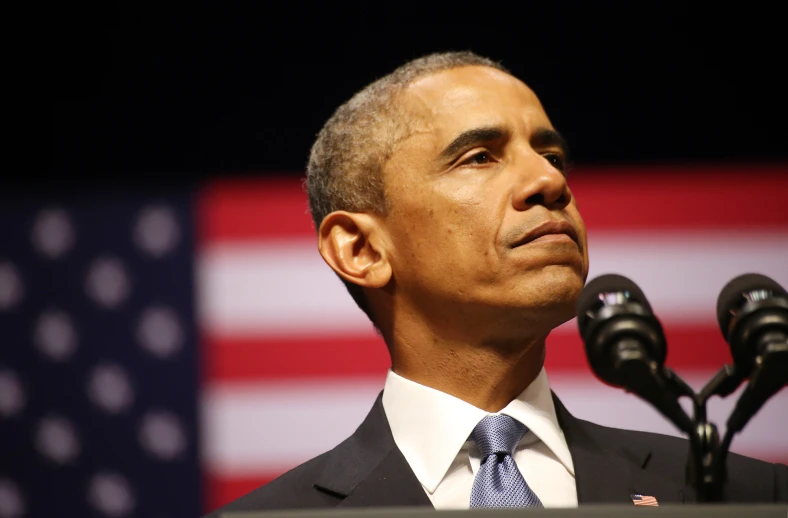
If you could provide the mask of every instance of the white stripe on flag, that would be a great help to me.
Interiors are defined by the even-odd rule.
[[[201,325],[214,336],[287,335],[311,336],[335,333],[372,333],[372,327],[317,251],[314,238],[261,243],[208,245],[200,253],[198,264],[198,296]],[[591,233],[589,240],[591,267],[589,278],[606,273],[618,273],[629,277],[642,288],[660,319],[672,322],[714,323],[716,296],[727,281],[742,273],[755,272],[770,276],[788,288],[788,229],[784,232],[758,233],[752,232],[730,233],[705,232],[677,233]]]
[[[351,435],[365,417],[383,386],[384,378],[357,378],[342,380],[322,380],[313,378],[305,380],[269,382],[225,383],[208,386],[202,392],[202,452],[208,469],[213,473],[231,476],[253,475],[295,466],[332,448]]]
[[[332,448],[353,433],[368,412],[383,385],[383,379],[326,380],[313,379],[301,381],[218,384],[207,388],[203,400],[203,450],[207,469],[216,476],[237,477],[275,474],[304,462]],[[563,376],[559,373],[549,375],[551,386],[574,416],[603,425],[675,435],[682,435],[655,410],[637,397],[604,385],[589,375],[581,376]],[[788,458],[788,444],[784,433],[788,411],[788,390],[783,390],[768,402],[733,443],[733,451],[760,458]],[[724,420],[738,396],[738,392],[724,400],[712,400],[709,410],[709,419],[724,429]],[[712,372],[687,373],[684,378],[697,390],[712,376]]]
[[[318,253],[314,238],[259,243],[207,245],[199,252],[197,286],[201,325],[214,336],[275,335],[315,336],[333,332],[372,332],[372,327],[367,318],[356,305],[338,278]]]

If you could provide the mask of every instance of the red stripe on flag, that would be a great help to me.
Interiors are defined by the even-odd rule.
[[[768,167],[727,166],[697,168],[657,166],[649,167],[644,166],[599,168],[581,168],[571,174],[570,183],[589,229],[600,230],[717,228],[723,230],[734,228],[774,228],[788,226],[788,212],[785,208],[785,200],[788,196],[788,165]],[[299,178],[283,178],[277,179],[251,179],[223,180],[210,184],[201,194],[199,203],[200,225],[201,242],[242,241],[264,238],[286,238],[315,236],[308,210],[307,199]]]
[[[207,337],[205,351],[205,380],[210,381],[246,381],[301,378],[344,378],[352,376],[382,376],[390,365],[387,349],[381,338],[374,335],[361,336],[334,336],[324,339],[289,337],[285,338],[263,337],[227,338]],[[668,365],[675,369],[717,369],[731,360],[729,350],[716,327],[708,325],[695,327],[677,327],[665,330],[668,343]],[[571,371],[589,371],[582,342],[577,334],[567,330],[553,333],[548,339],[546,365],[548,372]]]
[[[315,235],[308,209],[307,196],[302,188],[300,178],[282,178],[221,180],[210,184],[204,189],[198,199],[199,223],[198,227],[202,243],[221,241],[243,241],[261,238],[290,238]]]
[[[205,338],[205,379],[209,381],[226,380],[242,381],[268,380],[290,378],[345,378],[353,376],[384,375],[390,365],[387,349],[381,338],[371,335],[361,336],[341,336],[322,339],[308,338],[273,338],[259,337],[237,338],[218,338],[209,336]]]
[[[648,229],[652,230],[682,230],[706,228],[725,230],[754,227],[762,230],[788,226],[788,212],[785,208],[785,200],[788,195],[788,165],[776,167],[737,166],[727,165],[694,169],[685,167],[641,166],[630,168],[617,167],[606,174],[598,169],[570,176],[569,184],[578,201],[581,213],[589,229],[600,230]]]

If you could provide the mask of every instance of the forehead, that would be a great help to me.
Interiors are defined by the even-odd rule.
[[[418,134],[429,133],[438,140],[453,137],[457,132],[476,126],[509,126],[513,130],[552,126],[535,93],[518,79],[502,71],[490,67],[478,66],[470,66],[445,70],[416,79],[404,91],[399,100],[411,119],[412,125]]]

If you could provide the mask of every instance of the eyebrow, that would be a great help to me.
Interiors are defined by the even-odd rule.
[[[539,128],[531,135],[531,146],[541,148],[550,147],[558,147],[562,152],[566,161],[569,157],[569,149],[567,141],[560,133],[553,129],[547,128]]]
[[[467,147],[501,139],[507,135],[508,131],[499,126],[483,126],[485,127],[474,128],[463,132],[454,139],[448,145],[439,155],[439,160],[447,160],[453,158],[455,154]],[[560,149],[566,159],[569,155],[569,150],[567,141],[560,133],[553,129],[543,127],[535,130],[530,139],[533,147],[556,147]]]
[[[497,126],[486,126],[468,130],[463,132],[454,139],[448,145],[439,155],[439,159],[444,160],[451,159],[457,153],[467,147],[478,144],[492,141],[500,139],[509,133],[501,127]]]

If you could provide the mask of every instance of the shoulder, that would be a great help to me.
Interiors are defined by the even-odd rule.
[[[332,452],[327,452],[304,463],[266,484],[213,512],[203,518],[218,518],[221,512],[282,509],[325,507],[335,507],[340,499],[329,494],[315,489],[313,484],[325,466],[328,455]]]
[[[581,421],[583,427],[601,446],[626,456],[631,452],[649,451],[645,469],[659,473],[678,481],[684,480],[687,461],[690,451],[689,442],[686,438],[648,432],[611,428],[584,421]],[[784,501],[788,500],[788,465],[776,464],[732,453],[727,457],[728,493],[732,500]]]

